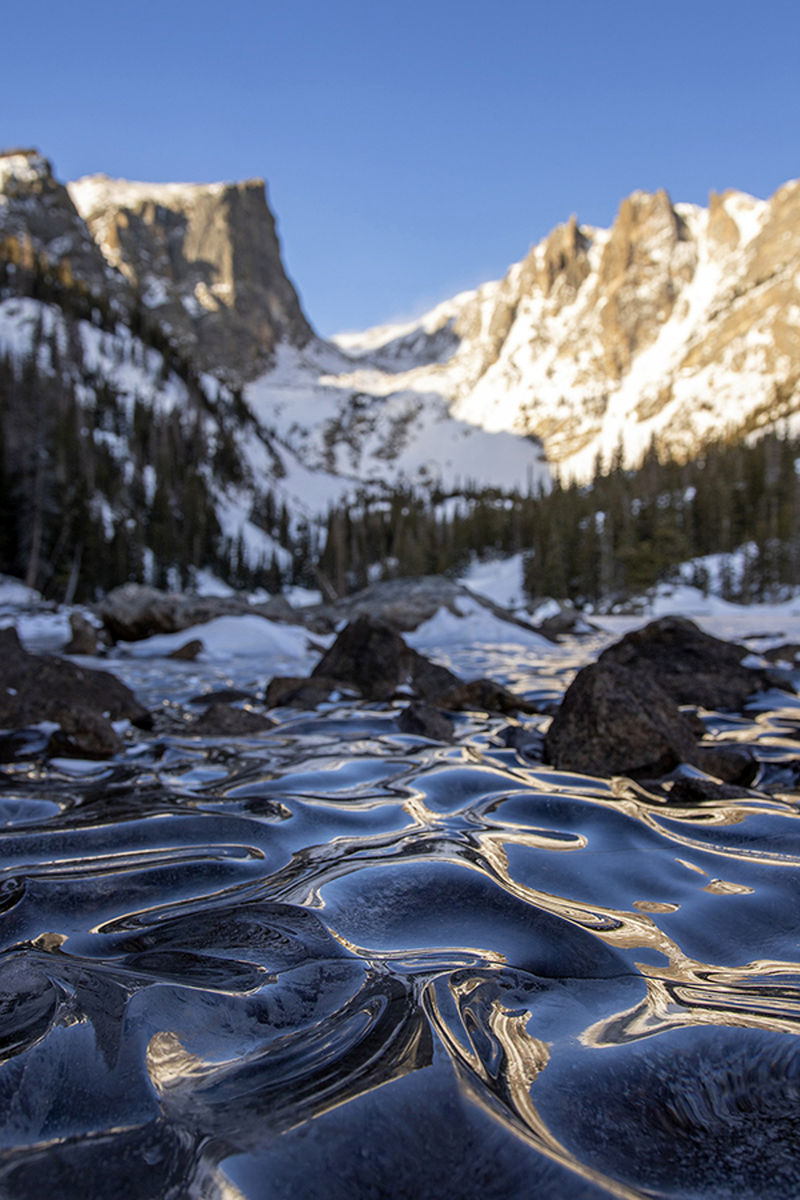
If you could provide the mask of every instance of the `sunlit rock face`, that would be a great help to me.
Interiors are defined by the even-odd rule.
[[[262,180],[206,184],[133,183],[98,175],[60,186],[42,155],[25,150],[0,155],[0,255],[4,262],[39,270],[44,262],[62,282],[105,296],[136,329],[144,320],[193,364],[235,386],[246,385],[246,399],[259,421],[310,471],[367,482],[397,480],[527,488],[546,486],[552,471],[580,479],[591,475],[599,457],[636,466],[652,441],[679,457],[694,457],[710,439],[800,424],[800,182],[788,182],[766,201],[734,191],[711,194],[708,207],[675,202],[665,191],[637,191],[623,200],[609,230],[587,226],[574,215],[538,243],[500,279],[459,295],[417,319],[323,341],[315,337],[286,272]]]
[[[385,327],[340,339],[340,344],[357,362],[348,382],[377,389],[391,362],[392,387],[436,391],[447,398],[455,416],[485,428],[539,436],[548,458],[565,476],[587,477],[600,453],[606,462],[620,450],[624,462],[636,464],[652,439],[679,456],[692,456],[710,437],[767,429],[797,413],[800,397],[800,182],[788,182],[767,202],[733,191],[711,195],[708,208],[673,202],[666,192],[636,192],[623,201],[610,230],[581,225],[574,217],[539,243],[500,280],[455,297],[409,325]]]
[[[254,376],[268,362],[278,340],[302,346],[312,335],[294,288],[285,274],[273,216],[267,204],[264,180],[201,185],[132,183],[99,175],[84,178],[69,185],[69,193],[107,261],[120,271],[140,294],[143,302],[168,328],[175,340],[203,367],[239,381]]]

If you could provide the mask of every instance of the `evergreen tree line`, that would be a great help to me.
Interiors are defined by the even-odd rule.
[[[128,580],[186,587],[195,568],[207,567],[238,588],[266,587],[275,592],[288,583],[315,583],[316,533],[305,523],[292,522],[285,504],[277,505],[271,489],[256,490],[236,441],[255,422],[240,390],[226,385],[211,398],[198,372],[136,296],[127,298],[123,314],[119,302],[93,292],[73,276],[67,262],[54,263],[28,243],[9,238],[0,243],[0,298],[32,298],[44,306],[31,336],[31,350],[22,360],[0,359],[0,572],[18,575],[53,599],[85,599]],[[126,361],[156,375],[163,386],[173,375],[182,382],[187,398],[180,411],[161,412],[145,401],[120,395],[106,376],[86,363],[81,321],[100,331],[103,356],[119,366]],[[254,562],[241,537],[223,537],[215,510],[212,482],[218,488],[237,487],[254,495],[251,519],[289,552]],[[284,471],[280,459],[273,453],[275,479]]]
[[[320,567],[339,594],[363,585],[370,578],[459,571],[473,556],[525,553],[525,587],[532,598],[555,596],[582,605],[610,605],[676,577],[678,565],[694,558],[741,551],[742,571],[723,566],[720,584],[725,598],[746,601],[773,597],[800,584],[800,439],[772,432],[755,442],[719,440],[707,445],[699,458],[681,463],[652,445],[638,470],[624,469],[619,453],[607,467],[599,461],[590,484],[554,482],[550,491],[526,495],[477,489],[459,497],[401,489],[379,503],[364,496],[353,505],[334,509],[328,514]],[[703,589],[712,583],[708,570],[699,564],[690,581]]]
[[[137,399],[130,422],[125,403],[107,384],[79,400],[73,383],[38,369],[34,354],[19,363],[0,358],[0,571],[18,576],[54,599],[88,598],[125,580],[150,578],[163,586],[171,575],[186,583],[190,565],[224,566],[221,534],[206,479],[196,467],[210,456],[207,435],[197,413],[158,413]]]

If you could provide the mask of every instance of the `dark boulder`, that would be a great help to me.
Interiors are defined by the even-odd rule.
[[[800,644],[794,643],[786,643],[779,646],[766,649],[761,652],[763,658],[772,663],[786,663],[793,666],[796,661],[800,656]]]
[[[199,639],[191,639],[169,653],[166,657],[172,660],[181,661],[195,661],[198,657],[205,649],[204,643]]]
[[[81,707],[76,709],[62,708],[58,716],[60,728],[51,735],[46,750],[49,756],[65,756],[92,759],[105,759],[120,753],[124,747],[124,742],[111,723],[100,714],[89,709]]]
[[[267,686],[265,700],[270,707],[289,704],[312,707],[326,699],[337,690],[353,690],[367,700],[382,701],[405,695],[440,708],[457,709],[482,709],[493,712],[533,711],[527,702],[490,680],[477,680],[467,684],[447,668],[431,661],[410,647],[399,633],[383,621],[362,614],[347,625],[317,664],[308,679],[276,677]]]
[[[711,709],[741,709],[750,694],[770,684],[770,677],[764,670],[742,666],[742,660],[750,653],[745,647],[718,639],[701,631],[694,623],[685,618],[670,616],[662,618],[628,634],[601,654],[599,662],[625,667],[641,675],[646,674],[678,703],[696,705]]]
[[[343,685],[339,681],[324,676],[304,677],[275,676],[266,686],[264,700],[269,708],[284,707],[312,709],[329,699],[331,695],[339,691]]]
[[[101,631],[80,612],[74,611],[69,616],[71,639],[65,648],[64,652],[71,655],[79,655],[94,656],[99,652],[101,645],[106,643],[101,639]]]
[[[518,712],[532,713],[538,711],[536,707],[493,680],[483,678],[465,683],[461,683],[455,688],[440,695],[439,703],[444,707],[456,710],[484,710],[488,712],[507,714]]]
[[[406,633],[416,629],[443,608],[458,617],[480,605],[488,613],[528,631],[542,632],[528,622],[520,619],[513,613],[461,584],[441,576],[421,576],[379,581],[353,594],[329,603],[302,610],[303,622],[321,632],[334,630],[343,620],[350,622],[363,615],[381,621],[400,633]]]
[[[298,622],[299,617],[283,597],[274,597],[264,603],[251,605],[245,595],[205,596],[168,592],[144,585],[127,583],[111,591],[93,608],[111,641],[137,641],[154,635],[178,632],[223,616],[255,614],[269,619]]]
[[[217,700],[208,705],[205,710],[188,728],[187,732],[193,735],[212,737],[248,737],[274,727],[274,723],[270,718],[263,714],[238,708]]]
[[[698,746],[692,761],[706,773],[725,783],[747,787],[755,780],[760,765],[752,752],[745,746],[729,743],[710,742]]]
[[[692,805],[712,801],[728,801],[754,795],[744,787],[714,780],[701,776],[681,776],[673,782],[667,797],[668,804]]]
[[[458,687],[462,681],[445,667],[433,663],[409,647],[401,636],[385,622],[361,615],[345,627],[311,673],[311,678],[325,677],[355,686],[365,698],[378,701],[389,699],[405,686],[419,697],[431,701]]]
[[[599,776],[619,774],[650,778],[666,774],[681,762],[694,760],[695,741],[690,723],[671,698],[649,675],[612,662],[602,660],[581,670],[567,691],[545,737],[543,759],[558,768]]]
[[[445,713],[423,701],[412,701],[401,713],[397,720],[398,729],[402,732],[440,742],[452,742],[454,738],[454,728],[453,721]]]
[[[44,721],[55,721],[61,728],[63,736],[59,753],[71,752],[94,757],[105,757],[116,752],[121,744],[110,722],[126,719],[143,728],[151,728],[152,718],[128,687],[108,672],[85,668],[53,656],[31,654],[24,650],[14,628],[0,629],[0,728],[19,729]]]
[[[542,620],[537,628],[540,633],[547,638],[557,641],[566,636],[584,636],[597,631],[598,627],[588,622],[581,612],[566,605],[556,613]]]

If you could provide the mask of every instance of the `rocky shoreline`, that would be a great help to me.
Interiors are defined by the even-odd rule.
[[[558,707],[538,706],[490,678],[465,679],[412,648],[402,636],[444,608],[455,614],[465,597],[489,614],[555,640],[553,629],[532,626],[458,584],[437,577],[379,584],[343,602],[295,611],[282,599],[252,606],[240,598],[183,596],[129,584],[108,595],[89,616],[76,612],[71,615],[72,638],[66,654],[104,654],[114,643],[187,630],[220,616],[260,615],[305,627],[312,634],[339,632],[307,676],[273,676],[257,694],[230,692],[198,694],[180,715],[182,734],[201,737],[252,736],[275,725],[270,710],[288,707],[309,710],[337,700],[396,705],[398,730],[445,744],[455,740],[455,713],[478,712],[511,719],[499,735],[525,759],[596,777],[625,776],[658,788],[666,800],[681,802],[727,795],[732,787],[746,795],[757,780],[758,764],[750,750],[708,738],[701,712],[742,712],[752,694],[771,688],[794,691],[790,668],[780,665],[780,651],[755,661],[746,647],[710,636],[686,618],[664,617],[624,636],[577,673]],[[114,674],[74,663],[61,656],[33,654],[23,649],[13,628],[0,630],[0,719],[3,759],[8,762],[32,753],[100,759],[117,756],[127,743],[168,720],[162,711],[149,712]],[[204,649],[197,636],[172,654],[189,659]],[[48,730],[45,746],[24,736],[33,725]],[[786,646],[785,659],[791,664],[796,647]],[[676,769],[689,766],[689,773],[672,779]]]

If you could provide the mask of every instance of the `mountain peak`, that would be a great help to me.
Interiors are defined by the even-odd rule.
[[[39,181],[52,179],[52,165],[36,148],[10,148],[0,151],[0,188],[5,190],[15,181],[19,184],[29,187]]]
[[[202,366],[237,382],[257,376],[269,363],[279,340],[302,346],[314,335],[284,269],[273,216],[268,206],[263,178],[231,183],[140,183],[96,174],[68,184],[69,193],[107,262],[122,273],[180,346]]]

